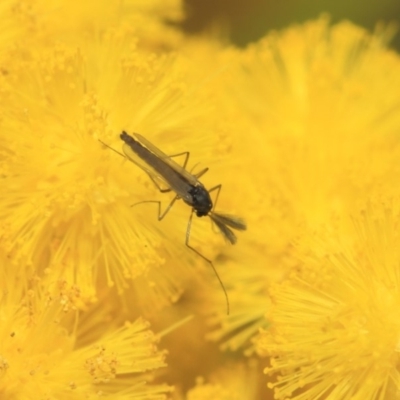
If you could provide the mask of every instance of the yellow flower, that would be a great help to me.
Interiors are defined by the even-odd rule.
[[[110,28],[126,24],[134,30],[135,36],[139,37],[146,43],[149,48],[159,49],[164,48],[174,48],[183,38],[176,28],[175,30],[164,21],[177,22],[182,19],[181,0],[126,0],[119,2],[112,2],[101,0],[94,2],[70,2],[63,0],[5,0],[0,7],[0,20],[3,25],[2,35],[8,43],[8,47],[13,47],[15,44],[13,39],[17,39],[17,43],[22,40],[25,49],[37,46],[37,40],[52,42],[55,38],[60,41],[76,43],[82,36],[101,33]]]
[[[4,279],[1,284],[0,369],[0,397],[6,399],[60,399],[95,398],[103,396],[118,399],[148,399],[159,400],[164,399],[170,390],[169,386],[147,384],[152,378],[152,371],[165,366],[164,353],[156,349],[156,338],[149,329],[148,323],[141,318],[118,329],[108,315],[107,301],[101,306],[90,307],[84,304],[78,288],[69,286],[62,280],[46,280],[34,279],[25,282],[21,275],[13,276],[10,262],[2,262],[1,274]],[[85,311],[77,312],[84,307]]]
[[[176,298],[180,284],[188,274],[188,267],[194,260],[203,266],[204,262],[183,245],[190,208],[178,203],[163,222],[157,222],[157,207],[153,205],[130,206],[143,200],[164,199],[163,209],[173,196],[161,195],[143,171],[103,145],[98,139],[120,152],[122,142],[119,138],[120,131],[139,132],[169,154],[192,149],[198,160],[213,158],[211,154],[227,147],[223,125],[212,101],[210,84],[204,83],[206,73],[173,55],[155,55],[141,50],[129,29],[109,30],[99,39],[89,37],[80,48],[65,45],[43,46],[32,51],[28,60],[14,59],[3,95],[0,126],[2,189],[8,195],[0,199],[2,248],[14,258],[35,268],[63,271],[63,278],[78,285],[85,296],[96,297],[94,282],[105,282],[122,290],[130,279],[145,275],[153,268],[155,276],[175,276],[177,280],[160,286],[159,302]],[[211,257],[222,241],[209,230],[209,223],[195,219],[190,240],[200,251],[206,247]],[[189,83],[183,77],[190,66]],[[155,270],[167,267],[161,274]]]
[[[353,217],[353,230],[339,231],[334,235],[331,231],[318,233],[313,237],[304,235],[298,256],[302,261],[302,271],[291,279],[275,288],[272,295],[272,306],[268,317],[271,323],[270,329],[260,334],[258,345],[260,353],[271,355],[271,366],[265,372],[273,375],[273,382],[268,385],[275,390],[275,399],[315,399],[323,397],[327,399],[393,399],[400,391],[398,375],[400,327],[399,319],[400,299],[400,283],[398,271],[400,263],[400,254],[398,250],[400,215],[398,196],[392,199],[372,201],[363,211]]]
[[[20,11],[16,1],[12,0],[6,0],[1,2],[0,7],[0,19],[2,27],[0,35],[0,57],[2,57],[5,51],[9,50],[14,45],[16,41],[23,39],[26,34],[28,29],[27,24],[24,24],[20,17]]]
[[[249,252],[245,238],[238,248],[230,251],[230,258],[219,264],[219,272],[224,279],[224,283],[228,291],[231,312],[229,316],[224,315],[223,299],[214,286],[214,290],[207,289],[203,291],[201,310],[208,315],[207,320],[211,330],[206,339],[219,342],[221,350],[228,350],[233,351],[244,350],[247,355],[251,354],[254,350],[252,340],[262,327],[267,329],[268,323],[264,317],[269,306],[268,291],[268,282],[274,278],[273,270],[266,268],[266,261],[261,259],[254,259],[254,253]],[[253,259],[252,268],[246,268],[248,261]]]
[[[256,335],[259,328],[265,328],[269,322],[259,317],[269,309],[269,284],[278,282],[301,263],[291,245],[300,236],[321,227],[335,230],[342,220],[370,191],[397,185],[399,174],[399,144],[400,114],[396,112],[400,96],[393,88],[400,85],[400,59],[385,46],[386,30],[371,36],[364,30],[346,22],[331,26],[325,17],[302,25],[291,27],[279,33],[275,32],[243,51],[228,49],[217,62],[227,64],[221,75],[221,85],[227,89],[219,91],[221,106],[238,127],[232,131],[232,147],[240,150],[240,167],[232,168],[235,172],[224,179],[227,186],[237,185],[249,229],[241,239],[239,252],[221,253],[222,260],[234,254],[236,259],[219,268],[232,302],[230,318],[217,313],[217,307],[208,305],[205,309],[212,313],[211,322],[215,328],[209,338],[222,340],[221,347],[233,349],[241,347],[251,350],[251,338]]]
[[[203,378],[198,378],[195,387],[188,391],[186,398],[188,400],[206,400],[210,399],[217,400],[251,400],[260,398],[258,391],[258,382],[259,378],[257,370],[257,363],[253,362],[248,362],[242,364],[238,363],[234,364],[228,364],[215,371],[207,381]]]
[[[299,224],[317,225],[324,224],[336,213],[340,213],[355,201],[359,189],[382,177],[382,169],[387,171],[388,165],[372,158],[370,152],[390,147],[393,133],[400,125],[400,116],[393,111],[399,102],[399,93],[390,89],[400,83],[399,73],[400,63],[399,57],[385,47],[384,34],[370,35],[364,30],[346,22],[330,27],[326,17],[300,26],[294,26],[280,33],[272,33],[240,54],[241,61],[237,68],[228,68],[223,76],[226,80],[226,85],[236,92],[235,99],[241,109],[240,122],[244,124],[248,120],[246,140],[242,140],[243,152],[248,155],[253,166],[253,178],[258,184],[258,200],[265,202],[269,228],[266,223],[259,228],[271,241],[289,233],[284,231],[288,224],[294,225],[294,235]],[[237,105],[227,99],[223,104],[230,105],[231,112],[238,112]],[[227,91],[221,91],[222,95],[226,95]]]

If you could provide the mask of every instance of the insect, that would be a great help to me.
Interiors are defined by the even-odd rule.
[[[231,244],[235,244],[237,239],[232,229],[239,230],[246,230],[246,225],[243,219],[232,215],[217,213],[213,210],[214,206],[210,196],[210,192],[217,191],[215,203],[217,203],[222,184],[217,185],[208,190],[204,186],[198,179],[207,172],[208,168],[202,170],[196,174],[191,174],[185,169],[189,158],[190,152],[185,152],[169,156],[164,153],[142,136],[136,133],[132,136],[123,131],[120,136],[124,143],[122,148],[126,157],[143,169],[161,192],[174,192],[175,196],[165,210],[161,211],[161,201],[144,201],[158,203],[158,220],[161,221],[166,215],[174,204],[176,200],[181,199],[191,207],[191,213],[187,224],[185,245],[203,259],[210,264],[218,280],[226,298],[227,310],[227,314],[229,314],[229,301],[226,289],[212,261],[206,257],[189,244],[193,213],[199,217],[208,216],[218,228],[222,234]],[[182,166],[175,162],[171,157],[185,155],[185,159]],[[161,180],[168,188],[163,188],[157,183]],[[124,155],[102,142],[105,145],[123,156]]]

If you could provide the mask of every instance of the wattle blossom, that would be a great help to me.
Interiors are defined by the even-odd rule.
[[[182,20],[184,7],[178,0],[139,0],[71,4],[61,0],[5,1],[0,8],[0,21],[4,28],[0,36],[0,259],[1,326],[0,331],[0,397],[13,399],[114,397],[120,399],[257,399],[273,396],[284,399],[391,399],[399,394],[397,309],[399,304],[397,273],[399,150],[400,59],[386,44],[392,29],[379,29],[372,35],[348,22],[331,25],[326,17],[272,33],[244,49],[229,47],[209,35],[193,41],[167,23]],[[159,192],[147,175],[136,165],[123,157],[120,132],[138,132],[168,155],[190,151],[189,172],[210,168],[201,180],[207,188],[223,184],[216,211],[239,215],[247,221],[248,231],[239,233],[235,247],[226,244],[207,218],[194,217],[189,242],[214,264],[228,292],[231,312],[227,317],[224,296],[210,265],[185,246],[190,207],[178,200],[163,221],[157,220],[157,200],[165,210],[175,194]],[[259,362],[247,361],[249,355],[263,357]],[[266,376],[261,374],[265,364],[270,362]]]
[[[103,144],[120,151],[122,142],[118,137],[122,129],[140,132],[156,142],[165,142],[172,149],[171,140],[179,141],[181,149],[193,148],[208,152],[213,143],[223,144],[223,129],[219,130],[222,140],[220,140],[215,122],[219,116],[212,113],[212,105],[199,107],[209,96],[209,90],[193,82],[189,87],[183,76],[189,63],[169,54],[150,54],[140,49],[129,29],[122,28],[104,33],[99,40],[84,40],[81,48],[58,44],[35,49],[27,60],[16,59],[10,66],[9,75],[5,81],[2,100],[6,106],[1,110],[0,143],[2,153],[1,168],[5,177],[2,186],[7,195],[0,199],[0,215],[3,221],[0,231],[4,251],[15,259],[35,268],[62,270],[65,279],[78,285],[86,296],[95,298],[95,283],[104,281],[109,285],[116,285],[121,292],[129,281],[163,265],[170,257],[190,260],[196,258],[184,245],[184,234],[190,210],[183,206],[179,234],[171,224],[157,222],[156,206],[152,205],[131,206],[139,201],[157,198],[160,194],[144,172]],[[187,275],[185,263],[171,263],[171,274],[178,279]],[[164,299],[176,297],[178,282],[162,290]],[[195,132],[212,131],[215,136],[199,137]],[[204,111],[210,109],[210,119],[204,120]],[[210,226],[203,223],[200,228],[206,230]],[[192,235],[196,238],[196,224]],[[165,203],[171,200],[165,195]]]
[[[196,381],[196,386],[189,390],[185,398],[188,400],[205,400],[209,399],[222,400],[242,400],[262,398],[259,383],[259,374],[257,370],[258,366],[254,361],[247,361],[242,364],[236,363],[229,363],[213,373],[212,376],[207,379],[199,377]]]
[[[398,368],[400,327],[398,320],[400,301],[400,286],[398,270],[400,259],[398,247],[400,219],[398,196],[389,201],[370,201],[358,215],[354,215],[349,224],[353,229],[338,230],[335,235],[328,231],[320,231],[313,237],[304,236],[299,244],[298,257],[302,260],[301,271],[272,289],[272,305],[267,317],[271,323],[269,329],[261,333],[257,344],[260,352],[271,356],[271,366],[264,371],[273,376],[269,386],[274,389],[276,399],[367,399],[393,399],[399,392],[399,373]]]
[[[11,264],[3,259],[1,275],[3,279],[0,300],[1,309],[0,348],[0,394],[2,398],[13,399],[61,398],[66,399],[107,397],[111,399],[139,399],[160,400],[165,399],[171,388],[164,384],[151,384],[153,371],[165,366],[165,353],[157,349],[157,338],[149,329],[149,325],[143,318],[117,327],[112,321],[108,306],[98,307],[88,305],[82,298],[78,287],[69,286],[64,280],[42,280],[36,277],[24,282],[23,278],[10,272]]]
[[[221,348],[235,350],[241,347],[250,353],[253,349],[252,339],[257,336],[259,328],[269,332],[270,320],[261,316],[270,312],[270,285],[284,281],[297,271],[302,262],[292,245],[303,237],[325,228],[336,235],[338,229],[347,229],[341,225],[371,194],[381,190],[383,198],[397,183],[399,175],[399,142],[400,118],[397,109],[400,99],[398,92],[391,89],[399,84],[400,58],[386,47],[385,41],[390,29],[371,35],[364,30],[346,22],[331,26],[325,16],[316,21],[269,34],[259,42],[242,51],[230,50],[219,58],[231,61],[231,67],[225,69],[222,78],[227,90],[220,92],[221,102],[241,129],[239,134],[236,130],[232,140],[234,148],[242,147],[241,157],[242,167],[235,170],[232,180],[241,182],[240,193],[247,215],[249,230],[241,241],[236,259],[222,266],[221,272],[229,286],[233,305],[231,315],[227,318],[218,312],[218,305],[204,308],[210,313],[213,332],[207,337],[221,341]]]

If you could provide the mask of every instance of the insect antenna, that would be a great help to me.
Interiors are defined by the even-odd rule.
[[[105,146],[121,156],[125,159],[126,159],[126,156],[120,152],[115,149],[104,142],[102,140],[98,139],[99,142]]]

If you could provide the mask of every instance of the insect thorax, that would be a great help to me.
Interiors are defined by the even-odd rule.
[[[192,201],[191,205],[195,211],[198,217],[206,216],[212,210],[213,204],[210,197],[209,193],[202,185],[193,186],[189,191],[192,198]]]

